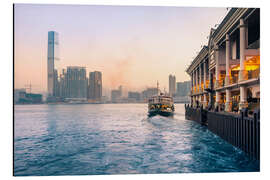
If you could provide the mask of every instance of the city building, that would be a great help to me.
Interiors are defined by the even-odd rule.
[[[111,93],[111,102],[113,103],[117,103],[121,102],[122,94],[122,86],[118,86],[120,87],[116,90],[112,90]]]
[[[186,72],[191,76],[191,90],[190,94],[193,105],[198,104],[206,108],[229,112],[234,111],[238,112],[239,110],[247,108],[251,112],[259,108],[260,102],[260,9],[256,8],[231,8],[230,10],[223,20],[216,29],[211,29],[209,37],[208,45],[203,47],[187,69]]]
[[[82,101],[87,100],[87,86],[86,69],[85,67],[73,66],[68,66],[67,69],[66,73],[64,75],[64,86],[62,83],[62,89],[64,90],[65,96],[64,96],[66,100],[77,100]]]
[[[174,96],[176,92],[176,79],[174,75],[169,75],[169,94],[170,96]]]
[[[132,91],[128,92],[128,96],[129,102],[139,102],[140,100],[140,96],[142,95],[138,92],[130,92]]]
[[[53,81],[54,79],[53,86],[53,97],[59,97],[60,95],[60,86],[58,78],[58,73],[57,69],[54,69],[54,77]]]
[[[15,89],[14,92],[14,103],[17,104],[38,104],[42,103],[42,94],[27,93],[26,90],[27,89]]]
[[[142,91],[142,92],[141,96],[143,101],[146,102],[147,102],[147,99],[153,96],[158,94],[158,89],[156,88],[147,88],[146,90]]]
[[[67,97],[67,78],[66,69],[63,69],[59,79],[59,87],[60,97],[63,98]]]
[[[185,81],[183,82],[179,82],[175,83],[177,84],[177,87],[176,96],[188,96],[190,91],[190,85],[191,87],[190,81]]]
[[[95,72],[91,72],[89,73],[89,77],[88,94],[88,98],[95,101],[101,101],[102,95],[102,73],[98,71],[93,71]]]
[[[14,103],[18,103],[20,99],[25,98],[26,90],[25,88],[20,88],[22,89],[14,89]]]
[[[57,84],[58,80],[57,79],[58,77],[57,72],[55,69],[56,60],[59,60],[58,53],[58,48],[59,44],[58,37],[58,33],[54,31],[49,31],[48,34],[48,40],[47,59],[47,76],[48,74],[47,84],[48,98],[56,96],[59,92],[58,91]]]

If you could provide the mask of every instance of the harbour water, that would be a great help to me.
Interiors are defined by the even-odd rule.
[[[64,175],[86,175],[109,174],[133,174],[174,173],[224,172],[236,172],[259,171],[259,166],[258,162],[252,160],[240,150],[234,147],[209,131],[204,127],[192,121],[185,120],[184,109],[184,104],[176,104],[176,109],[174,117],[166,117],[156,116],[149,118],[147,116],[147,104],[83,104],[61,105],[15,105],[14,120],[14,176]]]

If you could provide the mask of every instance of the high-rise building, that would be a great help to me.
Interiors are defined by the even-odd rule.
[[[48,97],[50,97],[55,96],[56,92],[55,76],[55,61],[58,60],[59,60],[58,53],[58,45],[59,47],[58,38],[58,33],[54,31],[49,31],[48,34],[48,44],[47,61],[47,72],[48,76],[47,83]]]
[[[188,96],[189,90],[190,92],[190,88],[191,86],[190,81],[185,81],[183,82],[177,82],[177,91],[176,95],[179,96]]]
[[[176,79],[174,75],[169,75],[169,94],[172,96],[174,96],[176,92]]]
[[[73,66],[69,66],[68,68],[67,66],[66,79],[66,98],[73,99],[87,100],[87,83],[86,72],[86,68],[84,67]]]
[[[128,92],[128,97],[129,99],[133,99],[138,102],[139,100],[140,102],[140,93],[138,92],[130,92],[132,91]]]
[[[63,98],[67,97],[67,78],[66,71],[67,70],[63,69],[59,79],[59,85],[60,97]]]
[[[54,75],[53,90],[53,97],[59,97],[60,95],[60,86],[58,78],[58,74],[57,69],[54,69]]]
[[[111,102],[114,103],[121,102],[122,94],[122,86],[118,86],[120,87],[116,90],[112,90],[111,93]]]
[[[101,101],[102,93],[102,73],[98,71],[93,71],[95,72],[90,72],[89,75],[89,85],[88,89],[89,91],[88,98],[93,100],[100,101]]]
[[[142,100],[147,101],[147,99],[153,96],[158,94],[158,88],[147,88],[146,90],[142,91],[142,96],[141,94]]]

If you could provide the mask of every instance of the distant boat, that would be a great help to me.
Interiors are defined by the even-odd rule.
[[[159,93],[158,82],[157,84],[158,94],[149,98],[148,101],[148,115],[151,116],[157,115],[166,116],[171,116],[173,115],[175,110],[174,105],[173,99],[171,96],[163,94],[164,93]]]

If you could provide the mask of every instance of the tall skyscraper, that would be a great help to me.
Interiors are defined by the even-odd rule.
[[[169,75],[169,94],[172,96],[174,96],[176,92],[176,79],[174,75]]]
[[[48,97],[51,97],[56,95],[57,94],[56,91],[55,77],[57,77],[57,75],[55,75],[55,61],[58,60],[59,60],[58,53],[58,45],[59,47],[58,38],[58,33],[54,31],[49,31],[48,34],[48,44],[47,61],[47,72],[48,76],[47,83]]]
[[[95,72],[90,72],[89,75],[89,96],[88,94],[89,99],[95,100],[97,101],[101,101],[102,93],[102,73],[98,71],[93,71]]]
[[[73,66],[69,66],[68,68],[67,66],[66,79],[66,97],[72,99],[77,99],[86,100],[87,98],[87,83],[86,72],[86,68],[84,67]]]

